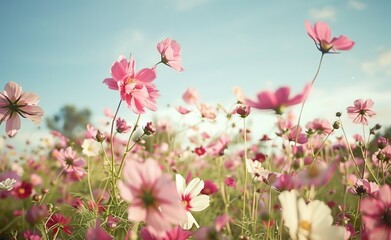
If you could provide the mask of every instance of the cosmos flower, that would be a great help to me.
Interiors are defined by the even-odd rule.
[[[131,203],[128,209],[128,219],[132,221],[145,221],[147,225],[148,230],[154,235],[160,236],[164,235],[167,230],[171,229],[171,224],[178,224],[186,218],[186,213],[184,208],[182,205],[176,189],[175,184],[169,175],[162,173],[158,164],[153,159],[147,159],[143,164],[134,160],[126,162],[123,173],[123,181],[120,181],[118,185],[121,197],[126,201]]]
[[[155,111],[157,110],[156,101],[159,96],[156,86],[152,83],[156,76],[155,69],[144,68],[136,73],[135,70],[135,60],[130,56],[129,62],[124,56],[120,56],[118,60],[114,62],[111,68],[111,78],[107,78],[103,81],[110,89],[119,91],[121,99],[127,103],[128,108],[137,114],[141,114],[145,113],[145,108]]]
[[[46,222],[46,228],[49,230],[51,230],[53,235],[56,235],[59,230],[61,230],[68,235],[71,235],[71,228],[68,224],[70,223],[71,219],[71,217],[67,218],[62,214],[58,213],[54,213],[56,214],[51,215],[50,219]]]
[[[331,209],[324,203],[318,200],[311,201],[307,204],[303,198],[298,198],[298,193],[296,190],[284,191],[278,196],[282,209],[282,215],[284,222],[284,224],[288,229],[291,240],[319,240],[340,239],[344,239],[345,230],[344,227],[336,226],[332,225],[333,221],[331,214]]]
[[[169,38],[164,39],[164,40],[157,44],[157,49],[161,55],[161,62],[165,64],[178,71],[184,71],[183,67],[181,65],[181,59],[180,46],[176,41]]]
[[[0,92],[0,125],[6,120],[6,125],[5,129],[8,136],[13,137],[17,132],[20,128],[21,125],[19,116],[26,118],[32,121],[37,124],[40,123],[42,117],[44,112],[41,107],[37,106],[40,97],[33,93],[29,92],[23,92],[22,87],[16,83],[11,81],[6,84],[3,92]]]
[[[83,177],[86,172],[84,168],[86,164],[84,159],[76,156],[76,151],[75,151],[70,147],[65,148],[67,149],[62,149],[58,152],[57,159],[61,164],[64,169],[65,172],[69,173],[73,173],[77,175],[79,177]]]
[[[316,22],[313,29],[309,21],[305,21],[305,27],[309,36],[313,39],[318,49],[323,53],[327,53],[331,50],[349,50],[354,46],[355,42],[350,40],[346,36],[342,35],[338,36],[340,37],[335,37],[331,39],[331,31],[329,27],[326,23],[322,22]]]
[[[367,118],[369,117],[373,117],[376,113],[372,110],[370,109],[373,107],[374,103],[371,99],[368,99],[364,101],[363,99],[358,99],[354,101],[354,106],[350,106],[347,108],[347,112],[349,116],[349,117],[353,119],[353,123],[360,124],[368,125],[368,122]]]
[[[180,224],[183,229],[191,229],[194,223],[198,229],[199,225],[191,213],[191,212],[195,212],[202,211],[208,207],[210,201],[209,196],[204,194],[200,194],[200,193],[204,187],[204,182],[198,178],[195,178],[189,182],[188,186],[184,177],[180,174],[176,174],[176,187],[181,199],[181,201],[186,210],[187,219]]]
[[[286,107],[292,106],[300,103],[304,101],[308,95],[311,88],[311,84],[307,84],[304,89],[303,92],[298,94],[293,97],[290,97],[290,87],[281,87],[274,92],[268,91],[262,91],[257,94],[257,100],[255,101],[245,98],[245,105],[249,106],[256,109],[265,110],[274,110],[276,114],[281,115],[284,111]]]

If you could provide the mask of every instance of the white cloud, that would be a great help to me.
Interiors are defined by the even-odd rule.
[[[310,9],[309,12],[310,15],[313,19],[318,20],[329,20],[334,21],[336,18],[336,12],[335,8],[331,7],[325,7],[321,9]]]
[[[186,11],[194,8],[201,5],[202,5],[209,1],[207,0],[175,0],[174,4],[175,4],[176,9],[180,11]]]
[[[357,0],[348,0],[348,6],[351,8],[358,10],[362,10],[366,8],[366,5],[364,3]]]
[[[372,61],[370,61],[362,63],[361,67],[363,72],[371,76],[378,75],[386,75],[387,77],[391,77],[391,49],[384,51],[380,54],[377,57],[377,58]]]

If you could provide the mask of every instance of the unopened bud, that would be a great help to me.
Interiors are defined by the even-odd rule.
[[[336,112],[336,117],[341,117],[342,113],[340,112]]]
[[[105,135],[98,130],[96,136],[95,137],[96,141],[100,142],[100,143],[104,141],[106,137],[105,136]]]
[[[145,128],[144,126],[144,131],[145,135],[153,135],[156,131],[156,129],[152,122],[147,122]]]
[[[340,127],[340,122],[339,121],[335,121],[333,124],[333,128],[335,129],[339,129]]]

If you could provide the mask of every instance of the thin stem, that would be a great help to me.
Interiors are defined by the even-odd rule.
[[[115,169],[114,164],[115,166],[114,155],[114,124],[118,113],[122,102],[122,100],[120,100],[114,115],[111,125],[110,137],[110,141],[111,159],[111,167],[112,179],[113,179],[115,174],[114,173]],[[114,186],[113,187],[114,189]]]
[[[342,131],[348,147],[350,155],[351,155],[352,159],[352,160],[354,163],[357,171],[360,176],[361,174],[360,170],[358,166],[358,165],[355,160],[355,157],[352,150],[350,145],[345,131],[341,120],[339,117],[340,126]]]
[[[87,157],[87,180],[90,193],[91,199],[94,203],[95,203],[95,202],[92,190],[91,184],[90,173],[91,175],[91,171],[90,167],[91,169],[90,157]]]
[[[308,93],[305,97],[301,106],[300,112],[298,120],[298,123],[296,129],[295,144],[296,146],[297,142],[299,134],[299,128],[302,114],[304,107],[304,106],[309,95]],[[325,53],[322,53],[318,66],[317,70],[311,82],[311,89],[320,71],[321,66],[324,54]]]
[[[246,216],[246,203],[247,185],[248,172],[247,169],[247,135],[246,122],[245,118],[243,118],[243,122],[244,140],[244,159],[245,165],[244,163],[245,169],[244,168],[245,174],[245,178],[243,194],[243,206],[242,208],[243,213],[242,219],[244,224]],[[244,225],[243,223],[242,232],[242,236],[244,233]]]

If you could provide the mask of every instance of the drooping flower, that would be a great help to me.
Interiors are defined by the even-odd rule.
[[[257,100],[255,101],[246,98],[245,103],[246,105],[256,109],[265,110],[274,110],[276,114],[281,115],[286,107],[292,106],[300,103],[304,101],[308,95],[311,88],[311,84],[307,84],[304,89],[303,92],[293,97],[289,98],[290,92],[290,87],[281,87],[274,92],[268,91],[262,91],[257,94]]]
[[[161,62],[165,64],[178,71],[182,71],[184,70],[182,66],[181,65],[181,59],[180,46],[176,41],[169,38],[164,39],[164,40],[157,44],[157,49],[161,55]]]
[[[127,123],[125,119],[119,118],[116,121],[116,131],[119,133],[127,133],[131,130],[131,126],[127,125]]]
[[[149,69],[145,68],[136,73],[135,70],[135,60],[130,56],[129,62],[124,56],[120,56],[118,60],[114,62],[111,68],[111,78],[107,78],[103,81],[111,90],[119,90],[121,99],[127,103],[128,108],[137,114],[141,114],[145,113],[144,107],[153,111],[157,110],[156,101],[159,96],[157,88],[152,82],[156,77],[155,68]]]
[[[22,87],[16,83],[11,81],[6,84],[3,92],[0,92],[0,125],[6,120],[6,125],[5,129],[8,136],[13,137],[17,132],[20,128],[20,116],[28,119],[32,121],[37,124],[40,123],[42,117],[44,112],[41,107],[37,106],[39,100],[39,96],[33,93],[29,92],[23,92]]]
[[[73,173],[77,175],[79,177],[83,177],[86,172],[84,168],[85,166],[85,161],[83,158],[79,157],[76,156],[76,151],[75,151],[70,147],[65,148],[67,149],[62,149],[58,152],[57,159],[61,164],[64,169],[65,172],[69,173]]]
[[[71,235],[71,227],[67,225],[70,223],[71,219],[71,217],[67,218],[62,214],[56,213],[52,215],[51,215],[50,219],[46,222],[46,228],[49,230],[51,230],[53,235],[56,235],[59,230],[61,230],[68,235]]]
[[[128,210],[128,219],[132,221],[145,221],[147,225],[148,230],[155,235],[162,236],[165,232],[171,228],[171,224],[178,224],[186,218],[186,212],[180,201],[175,184],[169,175],[162,173],[158,164],[153,159],[147,159],[144,163],[140,163],[134,160],[126,162],[123,174],[124,179],[118,185],[121,197],[125,200],[131,203]]]
[[[298,198],[298,192],[295,190],[281,192],[278,197],[282,208],[282,217],[284,221],[284,225],[288,228],[290,237],[293,240],[319,240],[340,239],[344,238],[345,231],[344,227],[332,225],[333,221],[331,214],[331,209],[324,203],[318,200],[314,200],[307,204],[306,203],[303,198]]]
[[[376,197],[368,196],[362,199],[360,205],[360,209],[362,216],[362,220],[364,224],[365,228],[365,232],[369,240],[386,239],[391,239],[391,189],[390,185],[384,184],[379,190]]]
[[[208,207],[210,201],[209,196],[204,194],[200,194],[200,193],[204,187],[204,182],[198,178],[195,178],[189,182],[188,186],[184,177],[180,174],[176,174],[176,184],[177,190],[181,199],[181,201],[186,210],[187,218],[186,220],[180,223],[181,227],[185,229],[191,229],[194,223],[198,229],[199,225],[191,213],[191,212],[195,212],[202,211]]]
[[[305,27],[308,34],[314,41],[318,49],[323,53],[327,53],[331,50],[349,50],[354,46],[355,42],[350,40],[350,39],[343,35],[338,36],[340,37],[335,37],[331,39],[331,31],[329,27],[326,23],[322,22],[316,22],[313,29],[309,20],[305,21]]]
[[[368,99],[364,101],[363,99],[358,99],[354,101],[354,106],[348,106],[347,110],[349,117],[353,119],[353,123],[368,125],[368,121],[367,118],[369,117],[373,117],[376,113],[372,110],[370,109],[373,107],[374,103],[371,99]]]

